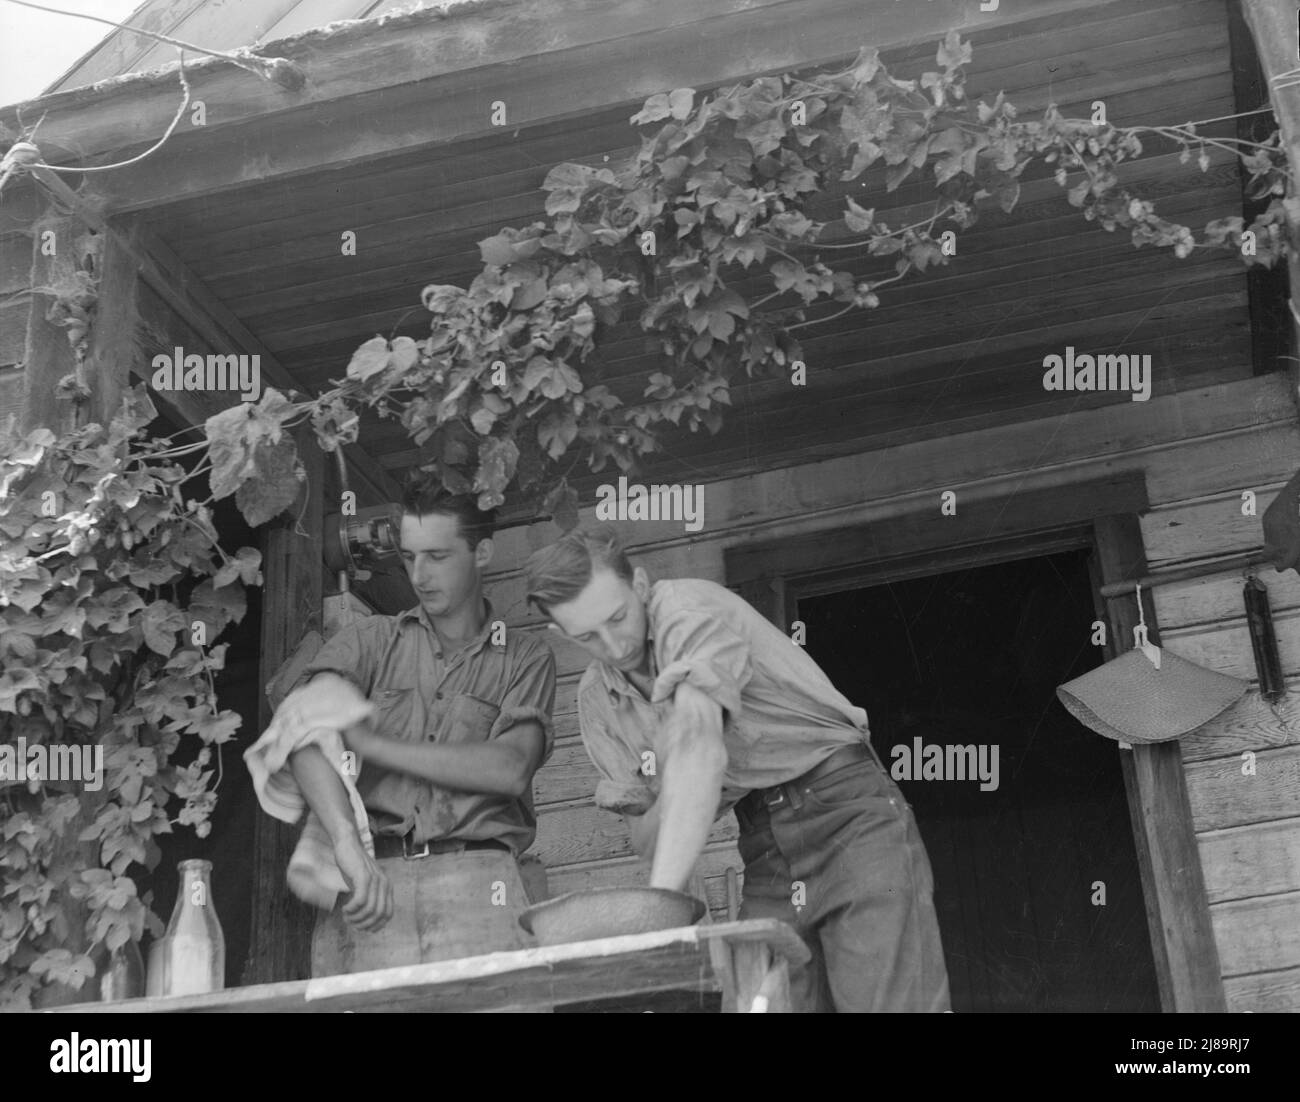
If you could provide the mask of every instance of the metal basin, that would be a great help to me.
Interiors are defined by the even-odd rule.
[[[519,920],[524,929],[535,935],[540,945],[553,945],[694,925],[706,912],[706,905],[694,896],[664,889],[645,887],[603,887],[572,892],[535,905],[524,911]]]

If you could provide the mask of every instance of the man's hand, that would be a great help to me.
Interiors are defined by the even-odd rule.
[[[392,884],[373,858],[366,851],[359,838],[355,836],[335,843],[335,857],[340,870],[350,889],[350,894],[341,912],[348,924],[373,933],[386,925],[393,913]]]

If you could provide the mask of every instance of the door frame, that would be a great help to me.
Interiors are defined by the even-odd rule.
[[[904,512],[888,521],[735,544],[725,550],[725,582],[787,634],[800,597],[1076,549],[1092,549],[1089,564],[1096,617],[1107,624],[1106,659],[1126,651],[1139,615],[1130,597],[1102,598],[1100,586],[1148,573],[1139,516],[1149,508],[1144,472],[1136,470],[1029,491],[1010,491],[964,502],[959,492],[946,512],[937,507]],[[1226,1000],[1178,740],[1119,750],[1162,1010],[1166,1012],[1225,1012]],[[1150,639],[1159,645],[1158,625],[1149,591],[1141,596]]]

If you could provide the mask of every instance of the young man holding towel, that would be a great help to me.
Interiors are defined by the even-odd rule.
[[[492,556],[493,513],[480,513],[473,499],[427,490],[409,493],[403,504],[399,551],[419,604],[395,616],[370,616],[339,632],[322,647],[296,683],[321,692],[358,693],[374,706],[374,718],[341,731],[360,766],[355,785],[368,816],[376,853],[368,854],[341,770],[314,744],[294,751],[288,761],[303,796],[328,833],[338,868],[350,889],[341,907],[319,917],[311,946],[313,976],[361,971],[522,947],[528,943],[516,920],[531,900],[518,859],[536,838],[531,779],[552,750],[555,662],[549,648],[535,636],[506,629],[482,593],[482,575]]]

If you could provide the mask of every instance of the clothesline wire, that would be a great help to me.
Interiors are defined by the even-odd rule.
[[[180,50],[180,63],[178,73],[183,91],[182,101],[173,119],[162,136],[153,146],[128,160],[100,166],[56,166],[43,163],[39,163],[33,167],[48,169],[55,172],[78,173],[109,171],[134,164],[146,158],[162,147],[172,135],[189,105],[191,98],[191,88],[186,75],[184,65],[184,51]]]

